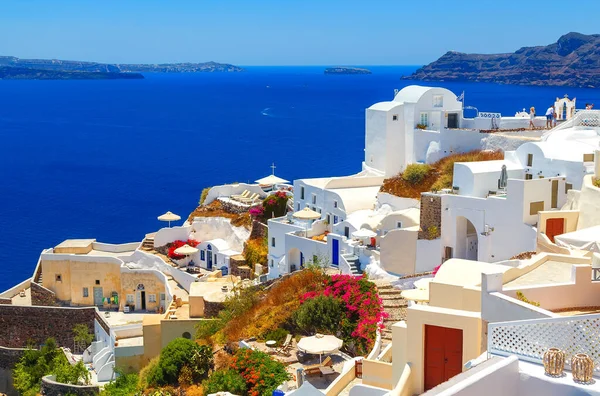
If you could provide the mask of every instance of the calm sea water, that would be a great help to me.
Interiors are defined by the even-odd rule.
[[[275,162],[277,175],[289,179],[351,174],[360,170],[364,146],[364,109],[374,103],[392,99],[394,89],[410,84],[398,78],[417,68],[406,67],[371,67],[372,75],[329,76],[323,74],[321,67],[250,67],[246,73],[147,75],[146,80],[114,81],[0,81],[0,289],[4,289],[30,276],[42,249],[54,246],[66,238],[93,238],[110,243],[140,241],[146,233],[156,231],[161,225],[155,217],[169,210],[185,216],[196,206],[202,187],[237,181],[251,181],[269,174],[271,162]],[[437,83],[459,94],[464,90],[467,105],[476,106],[481,111],[494,111],[509,115],[533,105],[542,113],[554,99],[567,93],[582,105],[589,100],[600,105],[600,91],[568,88],[530,87],[467,83]]]

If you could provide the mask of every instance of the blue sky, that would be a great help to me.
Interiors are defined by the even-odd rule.
[[[585,33],[600,33],[600,28],[592,15],[600,15],[600,1],[586,1],[571,4],[578,9],[577,17],[569,17],[557,7],[562,2],[531,0],[494,2],[486,0],[460,0],[453,2],[441,0],[396,0],[392,1],[284,0],[274,1],[250,0],[163,0],[111,0],[97,1],[75,0],[0,0],[0,55],[130,63],[155,62],[198,62],[211,60],[242,65],[380,65],[423,64],[433,61],[449,50],[486,53],[511,52],[523,46],[544,45],[555,41],[561,35],[570,31]]]

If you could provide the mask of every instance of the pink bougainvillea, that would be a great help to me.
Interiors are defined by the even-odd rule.
[[[345,306],[347,319],[355,326],[351,334],[362,346],[364,350],[370,349],[373,345],[377,328],[383,329],[383,321],[388,315],[384,310],[382,302],[376,291],[375,285],[367,280],[364,276],[358,277],[350,275],[333,275],[325,281],[325,287],[323,291],[319,292],[308,292],[302,296],[301,302],[322,295],[339,299]]]

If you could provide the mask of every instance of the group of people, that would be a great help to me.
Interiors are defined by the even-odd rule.
[[[554,104],[547,109],[545,114],[546,120],[546,129],[550,129],[556,126],[557,118],[558,115],[556,114]],[[529,113],[530,117],[529,128],[531,129],[535,129],[534,121],[536,114],[535,109],[536,108],[532,106]],[[586,103],[586,110],[590,110],[594,108],[594,104]]]

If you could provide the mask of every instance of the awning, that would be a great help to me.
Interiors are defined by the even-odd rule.
[[[556,245],[570,249],[583,250],[594,252],[600,252],[600,226],[595,226],[556,236],[554,238]]]

